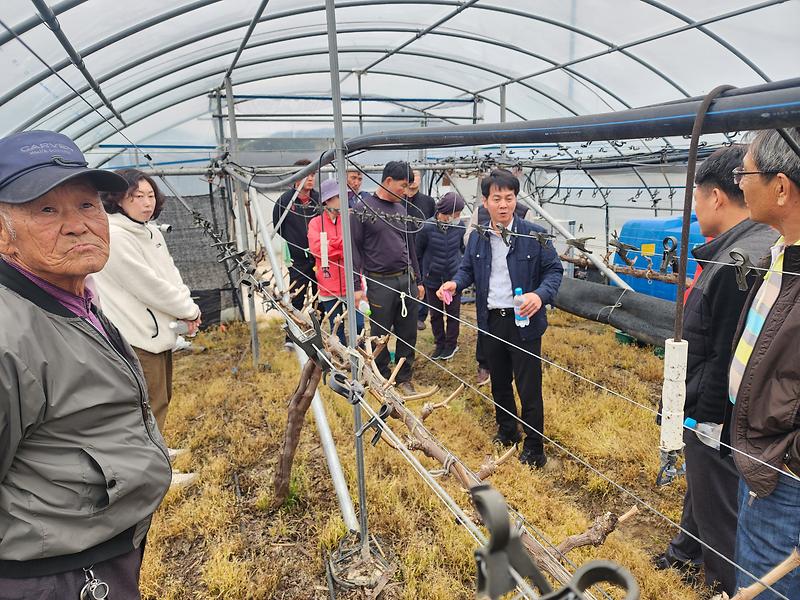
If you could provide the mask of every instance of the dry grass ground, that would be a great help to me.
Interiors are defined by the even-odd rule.
[[[344,529],[311,416],[299,444],[289,501],[280,511],[270,512],[272,475],[286,420],[285,405],[300,372],[294,355],[284,352],[278,323],[262,323],[262,355],[272,368],[258,372],[251,368],[246,328],[238,326],[205,334],[196,341],[209,349],[204,353],[180,356],[176,361],[175,390],[165,434],[172,447],[188,447],[192,452],[180,458],[175,467],[200,473],[199,482],[186,490],[170,492],[154,518],[143,569],[142,588],[146,598],[171,599],[249,598],[308,599],[327,598],[322,553],[336,544]],[[369,524],[398,557],[398,582],[385,596],[397,599],[465,599],[474,597],[473,541],[396,451],[383,444],[366,450]],[[683,483],[656,490],[658,430],[651,413],[552,366],[544,367],[546,432],[553,440],[676,521],[680,515]],[[490,481],[538,529],[555,542],[584,529],[593,516],[606,511],[625,512],[635,501],[551,444],[546,448],[551,459],[544,472],[534,472],[511,460]],[[652,408],[660,393],[662,363],[650,350],[616,344],[612,329],[555,311],[542,350],[551,361]],[[646,510],[611,535],[603,547],[577,550],[569,557],[578,564],[599,557],[614,559],[632,569],[647,600],[691,600],[700,597],[674,574],[653,571],[648,555],[661,550],[675,531],[659,517]],[[477,394],[470,391],[425,421],[432,431],[469,465],[476,469],[492,451],[493,407]],[[326,388],[321,390],[351,491],[355,488],[351,406]],[[472,383],[474,375],[474,330],[462,327],[461,350],[446,366]],[[443,397],[457,386],[447,374],[420,357],[416,377],[418,384],[440,383]],[[445,479],[442,484],[466,508],[466,494]],[[429,329],[421,333],[418,348],[428,354],[433,346]],[[465,317],[474,321],[470,306]],[[418,411],[423,401],[411,403]]]

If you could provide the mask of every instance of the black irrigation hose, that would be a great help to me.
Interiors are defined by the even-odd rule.
[[[536,142],[555,143],[617,139],[638,139],[684,135],[691,129],[702,102],[701,97],[663,104],[609,113],[507,123],[458,126],[393,131],[355,137],[345,142],[346,153],[367,149],[390,149],[409,150],[429,147],[468,146],[495,143],[531,143]],[[714,133],[795,126],[800,122],[800,79],[796,78],[732,91],[719,99],[705,120],[703,133]],[[291,175],[285,180],[257,187],[264,189],[277,189],[315,170],[318,164],[313,164]],[[333,150],[324,155],[323,162],[333,160]]]

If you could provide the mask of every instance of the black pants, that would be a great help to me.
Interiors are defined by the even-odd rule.
[[[489,311],[488,331],[499,339],[488,335],[484,336],[483,347],[490,371],[492,396],[496,404],[496,419],[499,431],[509,437],[515,436],[519,421],[515,418],[518,414],[525,423],[523,427],[526,437],[524,445],[535,453],[543,453],[542,435],[544,426],[542,391],[542,373],[540,360],[521,350],[506,344],[503,340],[537,355],[541,355],[541,338],[523,341],[520,336],[520,329],[515,322],[513,309],[507,309],[503,317],[498,310]],[[521,414],[517,412],[512,379],[516,386],[521,401]]]
[[[458,319],[460,315],[460,304],[461,298],[460,294],[455,294],[452,299],[450,305],[445,305],[436,295],[437,288],[432,288],[426,287],[426,302],[434,308],[430,311],[431,328],[436,347],[441,349],[448,348],[453,348],[457,345],[460,329],[460,323]],[[447,317],[445,326],[445,314],[439,311],[444,311]]]
[[[417,301],[418,307],[418,320],[424,322],[428,316],[429,312],[429,308],[427,305]],[[426,300],[427,304],[431,304],[427,299]]]
[[[370,319],[370,333],[374,336],[382,336],[391,331],[397,335],[395,357],[396,362],[405,357],[405,363],[398,373],[395,383],[403,383],[411,380],[413,376],[413,366],[417,336],[418,303],[415,301],[417,289],[410,275],[406,274],[392,277],[370,276],[377,281],[369,284],[368,295],[371,312]],[[390,358],[388,349],[384,348],[375,359],[376,365],[384,377],[388,378],[392,374],[389,366]],[[401,292],[407,294],[403,302],[400,296]]]
[[[288,268],[289,272],[290,286],[292,286],[291,297],[291,304],[295,309],[302,310],[306,300],[306,295],[309,288],[312,296],[316,295],[317,289],[317,284],[314,269],[314,262],[307,262],[296,261]]]
[[[718,451],[702,443],[694,432],[685,430],[684,434],[687,488],[681,521],[682,527],[731,560],[734,558],[738,513],[738,493],[739,477],[731,456],[722,458]],[[732,596],[736,590],[736,569],[731,564],[681,531],[670,541],[669,554],[680,560],[704,564],[706,584],[710,587],[716,584],[718,592],[724,591]]]
[[[478,331],[477,338],[475,356],[477,362],[479,367],[484,369],[489,370],[488,361],[486,357],[484,347],[486,335]]]
[[[79,600],[81,590],[86,582],[84,571],[80,569],[55,575],[17,579],[0,577],[0,600]],[[95,577],[107,583],[109,587],[108,599],[113,600],[140,600],[139,579],[143,550],[143,546],[119,557],[95,564],[92,569]]]

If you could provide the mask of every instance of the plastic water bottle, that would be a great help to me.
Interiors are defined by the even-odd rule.
[[[684,425],[694,430],[697,434],[698,439],[703,443],[713,449],[718,450],[720,446],[720,439],[723,425],[721,424],[706,422],[697,423],[695,419],[688,417],[684,420]]]
[[[173,331],[178,335],[184,335],[188,334],[189,330],[189,326],[186,322],[181,320],[182,321],[173,321],[169,323],[169,328]]]
[[[363,299],[359,302],[358,306],[358,310],[365,316],[369,316],[371,315],[371,311],[370,306],[367,300]]]
[[[515,322],[518,327],[525,327],[529,325],[530,321],[529,317],[520,315],[520,308],[524,301],[522,297],[522,288],[515,288],[514,293],[514,297],[513,301],[514,305]]]

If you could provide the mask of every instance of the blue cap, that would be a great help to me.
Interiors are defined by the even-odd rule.
[[[514,295],[522,295],[522,288],[518,287],[514,289]]]
[[[88,178],[98,191],[125,192],[128,188],[128,182],[120,176],[110,171],[89,168],[86,159],[75,143],[65,135],[49,131],[38,130],[16,133],[0,140],[0,202],[22,204],[39,198],[57,186],[74,178],[82,176]]]
[[[684,421],[684,426],[688,428],[693,429],[697,426],[697,422],[694,418],[688,417],[686,417]]]

